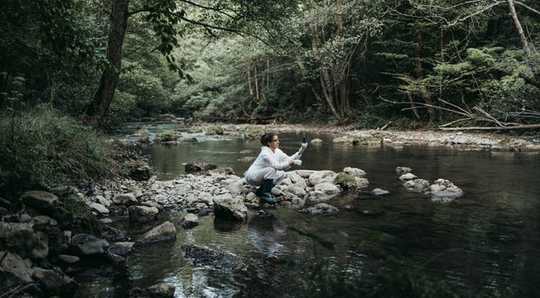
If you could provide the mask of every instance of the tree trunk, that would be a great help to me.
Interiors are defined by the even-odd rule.
[[[109,64],[105,69],[102,74],[99,87],[94,97],[94,99],[87,108],[86,114],[90,123],[96,125],[102,125],[104,119],[107,114],[115,92],[119,77],[121,68],[122,48],[127,27],[129,0],[114,0],[112,4],[111,18],[109,37],[107,51],[107,56]]]
[[[421,30],[417,28],[416,37],[417,46],[416,47],[416,67],[415,71],[417,82],[423,78],[423,65],[422,67],[423,49],[424,43],[423,38],[423,34]],[[429,120],[431,121],[433,120],[434,112],[432,107],[433,105],[431,97],[429,91],[419,90],[420,95],[427,104],[427,110],[429,114]]]
[[[253,89],[251,79],[251,63],[248,63],[247,76],[248,81],[249,93],[252,97],[253,95]]]
[[[255,93],[257,102],[261,101],[260,100],[259,93],[258,76],[257,70],[257,66],[255,63],[254,67],[254,71],[255,87]]]
[[[519,20],[515,9],[514,0],[507,0],[512,18],[521,40],[522,46],[528,56],[531,56],[532,52],[526,37],[524,33],[523,29]]]

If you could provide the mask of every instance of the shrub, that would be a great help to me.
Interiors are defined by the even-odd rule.
[[[0,182],[0,190],[13,193],[30,188],[49,188],[64,184],[77,183],[88,180],[93,180],[111,173],[112,163],[110,146],[93,130],[80,124],[73,119],[62,115],[57,111],[47,106],[40,106],[27,112],[6,112],[1,115],[0,122]]]

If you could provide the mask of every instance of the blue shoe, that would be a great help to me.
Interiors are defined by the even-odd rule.
[[[265,193],[260,196],[259,197],[265,202],[269,204],[275,204],[277,203],[277,199],[270,193]]]

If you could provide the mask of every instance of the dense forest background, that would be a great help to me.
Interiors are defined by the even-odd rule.
[[[21,188],[100,176],[111,171],[110,148],[98,132],[119,126],[125,121],[142,120],[166,113],[202,121],[350,124],[357,128],[387,127],[390,122],[393,128],[471,126],[493,128],[538,127],[540,116],[540,55],[536,49],[540,43],[540,2],[533,0],[273,0],[49,0],[45,1],[3,0],[0,5],[0,155],[5,157],[0,162],[0,187],[18,184]]]
[[[44,103],[78,119],[106,126],[163,113],[191,116],[201,120],[246,121],[271,118],[281,122],[318,121],[336,123],[356,123],[358,127],[379,126],[391,120],[417,125],[447,121],[526,123],[538,121],[540,59],[535,46],[539,44],[540,2],[529,0],[477,0],[473,1],[423,0],[248,1],[100,0],[34,1],[4,0],[0,12],[0,101],[3,109],[24,110]]]

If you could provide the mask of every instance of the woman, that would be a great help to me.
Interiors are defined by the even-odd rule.
[[[259,138],[262,145],[260,154],[245,173],[246,182],[252,185],[260,185],[255,194],[268,203],[274,204],[278,201],[272,196],[271,191],[274,185],[276,185],[287,176],[284,170],[293,165],[301,166],[302,162],[300,159],[304,151],[307,147],[308,143],[304,142],[296,153],[291,156],[289,156],[279,149],[279,139],[276,133],[266,133]]]

